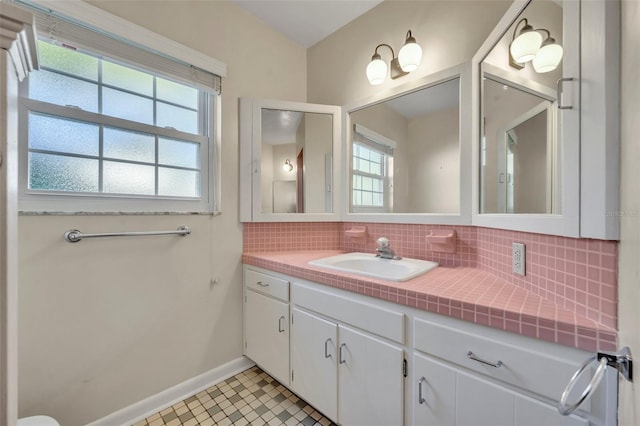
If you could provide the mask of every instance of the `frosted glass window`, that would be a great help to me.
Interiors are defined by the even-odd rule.
[[[71,49],[58,46],[49,43],[38,41],[38,51],[40,66],[50,68],[95,81],[98,81],[98,58],[77,52]]]
[[[42,150],[96,156],[99,154],[99,126],[91,123],[87,123],[63,118],[30,112],[29,117],[29,149],[34,150]]]
[[[104,161],[104,192],[111,193],[146,195],[155,195],[155,167],[151,166],[124,163],[108,161]]]
[[[166,168],[160,167],[158,171],[158,195],[169,196],[196,197],[200,196],[200,173],[195,171],[176,169]]]
[[[214,94],[160,77],[149,71],[95,54],[39,40],[38,45],[41,68],[21,83],[21,111],[25,111],[25,117],[20,119],[20,143],[27,148],[20,158],[26,177],[20,184],[25,193],[23,199],[39,206],[57,205],[56,210],[66,210],[64,203],[68,202],[73,210],[89,202],[87,198],[73,198],[74,193],[90,194],[94,196],[111,195],[103,200],[113,200],[114,211],[121,211],[121,205],[142,207],[140,211],[152,211],[156,199],[164,199],[155,205],[174,206],[171,211],[209,210],[211,206],[208,176],[215,176],[210,159],[213,148],[210,135]],[[40,197],[43,192],[65,193],[55,197]],[[176,200],[180,196],[191,200]],[[100,207],[110,205],[102,201]]]
[[[171,139],[159,138],[159,163],[163,165],[169,165],[178,167],[193,168],[197,168],[200,162],[199,153],[200,148],[199,144]]]
[[[191,110],[159,102],[157,104],[157,125],[161,127],[169,127],[189,133],[198,133],[198,115],[196,111]]]
[[[104,157],[126,160],[143,162],[154,163],[155,159],[155,136],[143,133],[129,131],[106,127],[104,129],[104,140],[103,153]]]
[[[96,84],[44,70],[41,70],[30,74],[29,79],[29,96],[34,99],[59,105],[68,105],[78,107],[85,111],[98,112],[98,85]]]
[[[99,184],[99,165],[97,160],[39,153],[29,153],[29,188],[33,190],[62,191],[85,192],[97,192]]]
[[[148,124],[153,124],[153,100],[139,96],[116,90],[104,87],[103,90],[103,113],[107,115],[137,122]]]
[[[184,85],[160,78],[157,78],[157,97],[162,100],[181,105],[189,108],[196,109],[198,108],[198,90]]]
[[[103,83],[123,89],[149,96],[153,96],[153,76],[149,74],[110,62],[104,60],[102,63],[103,76],[102,74]]]

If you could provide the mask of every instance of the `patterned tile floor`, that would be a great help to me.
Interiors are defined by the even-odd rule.
[[[197,425],[206,426],[218,425],[225,426],[235,425],[240,426],[251,425],[255,426],[266,425],[272,426],[279,425],[294,426],[298,425],[309,426],[336,426],[332,422],[317,411],[259,368],[253,367],[139,422],[133,426],[193,426]]]

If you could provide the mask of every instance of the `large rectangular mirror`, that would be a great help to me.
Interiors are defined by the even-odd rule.
[[[463,65],[428,77],[423,83],[406,90],[400,90],[394,95],[345,107],[348,111],[346,119],[346,152],[345,161],[347,181],[345,187],[349,220],[386,221],[433,223],[465,223],[461,211],[468,206],[463,200],[462,176],[467,176],[462,165],[467,158],[462,147],[463,134],[465,127],[462,117],[466,112],[460,99],[464,92],[461,88]]]

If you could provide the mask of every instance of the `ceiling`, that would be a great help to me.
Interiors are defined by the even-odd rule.
[[[382,0],[230,0],[234,3],[272,27],[283,33],[289,38],[306,48],[310,47],[382,2]]]
[[[443,83],[386,101],[385,104],[406,118],[409,119],[438,111],[450,109],[459,106],[459,85],[460,81],[456,78]]]

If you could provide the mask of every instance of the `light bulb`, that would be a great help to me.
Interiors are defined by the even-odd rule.
[[[546,73],[555,70],[558,66],[563,56],[563,47],[557,44],[553,38],[549,38],[545,42],[536,55],[532,62],[535,71],[539,73]]]
[[[415,39],[411,36],[411,32],[409,30],[406,41],[404,45],[400,50],[398,56],[399,64],[403,71],[408,72],[414,71],[419,66],[422,55],[422,49]]]
[[[372,57],[372,61],[368,65],[366,69],[366,74],[369,81],[371,85],[378,85],[384,82],[386,78],[387,72],[387,66],[385,62],[377,54]]]
[[[519,36],[510,44],[510,51],[511,55],[515,62],[520,63],[525,63],[532,60],[536,55],[539,50],[542,43],[542,37],[539,32],[532,30],[527,30],[527,27],[532,28],[527,25],[521,32]]]

